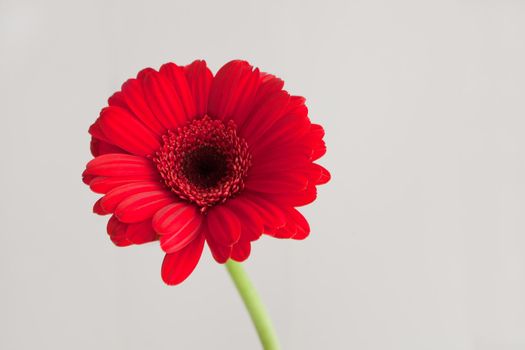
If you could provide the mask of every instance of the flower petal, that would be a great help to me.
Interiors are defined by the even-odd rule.
[[[287,223],[286,225],[282,227],[269,230],[265,233],[275,238],[284,239],[288,239],[296,235],[297,231],[296,226],[292,224]]]
[[[118,246],[128,246],[132,244],[141,244],[153,241],[157,239],[157,237],[151,226],[151,220],[147,220],[142,222],[131,224],[122,223],[114,214],[109,220],[107,226],[107,231],[113,243]]]
[[[218,243],[209,235],[208,231],[206,231],[206,240],[207,242],[213,257],[216,261],[216,262],[220,264],[224,264],[230,257],[232,252],[232,246],[223,245]]]
[[[307,164],[310,164],[310,161],[307,155],[303,154],[296,154],[284,156],[279,156],[277,153],[274,158],[267,157],[263,159],[254,157],[254,163],[250,169],[250,174],[253,176],[260,176],[263,174],[273,175],[277,170],[282,171],[291,172],[289,171],[303,167]]]
[[[245,240],[241,240],[235,244],[232,248],[231,258],[236,261],[238,262],[242,262],[246,260],[249,256],[251,251],[251,245],[250,241]]]
[[[127,153],[127,152],[116,146],[112,144],[94,137],[92,137],[90,144],[90,150],[93,156],[96,157],[100,155],[111,153]]]
[[[257,240],[261,235],[264,229],[263,225],[263,221],[260,216],[259,213],[250,202],[246,200],[241,196],[234,199],[228,201],[228,205],[235,213],[239,220],[241,224],[241,240],[245,240],[252,241]]]
[[[167,285],[176,285],[182,282],[192,273],[201,257],[204,244],[204,235],[200,235],[184,248],[176,252],[165,255],[161,271],[162,278]]]
[[[305,173],[311,181],[312,182],[316,185],[321,185],[327,183],[331,178],[331,176],[329,172],[323,167],[322,166],[315,163],[312,163],[308,165],[309,166],[305,169]]]
[[[288,104],[281,118],[274,123],[266,132],[260,134],[257,142],[252,145],[252,151],[254,155],[268,147],[275,145],[281,145],[281,147],[285,147],[288,143],[298,140],[305,136],[310,130],[310,121],[308,118],[308,110],[305,104],[305,99],[300,96],[291,96]]]
[[[177,202],[169,205],[163,208],[156,213],[153,218],[153,226],[156,232],[161,235],[160,240],[161,248],[167,253],[171,253],[179,250],[183,248],[192,241],[200,232],[202,221],[202,215],[195,206],[184,202]]]
[[[107,224],[107,232],[111,239],[114,244],[120,247],[128,246],[132,244],[127,238],[126,234],[126,230],[128,225],[123,223],[119,220],[113,215],[109,220]]]
[[[137,156],[117,153],[118,154],[104,154],[93,159],[86,165],[86,169],[83,175],[87,175],[109,177],[118,177],[139,176],[144,177],[144,179],[158,178],[158,173],[154,167],[153,162],[146,158]]]
[[[239,134],[249,141],[252,144],[257,144],[258,139],[262,137],[268,129],[282,117],[289,103],[290,97],[286,91],[281,90],[267,97],[264,104],[252,111],[250,118],[245,121],[240,128]]]
[[[293,208],[291,208],[288,213],[289,215],[289,219],[293,221],[297,228],[296,233],[292,238],[293,239],[300,240],[304,239],[309,236],[310,231],[310,227],[307,221],[304,217],[300,212]]]
[[[120,203],[115,210],[115,214],[119,220],[125,223],[136,223],[150,218],[160,209],[173,202],[174,200],[171,194],[164,190],[158,190],[156,191],[144,192],[133,195],[127,198]]]
[[[101,200],[100,204],[104,211],[110,213],[114,212],[116,208],[123,200],[132,195],[143,192],[147,192],[157,190],[162,190],[161,184],[157,182],[152,182],[142,181],[144,182],[139,182],[127,184],[118,187],[108,192]]]
[[[202,117],[207,113],[208,103],[208,98],[213,78],[213,75],[206,65],[206,62],[202,60],[197,60],[183,68],[195,103],[196,111],[196,116]]]
[[[161,135],[165,133],[166,129],[153,113],[146,102],[145,95],[140,81],[136,79],[128,79],[122,86],[121,91],[114,94],[108,101],[109,105],[119,106],[126,109],[152,131],[158,135]]]
[[[255,100],[256,107],[263,103],[267,96],[271,95],[277,91],[282,90],[284,86],[284,81],[274,75],[262,72],[260,76],[261,78],[261,83],[258,89],[256,97],[256,102]]]
[[[213,240],[220,244],[227,246],[231,246],[239,240],[241,232],[241,225],[235,213],[223,205],[219,205],[210,209],[207,215],[207,220],[209,235],[213,237]]]
[[[151,220],[145,220],[145,221],[133,224],[129,224],[126,230],[126,236],[128,240],[134,244],[142,244],[150,242],[157,240],[157,236],[154,230],[153,231]]]
[[[235,60],[224,65],[217,73],[212,82],[209,99],[208,114],[211,116],[222,120],[233,119],[239,126],[252,110],[255,99],[257,88],[260,83],[260,74],[258,69],[254,69],[247,61]]]
[[[245,192],[243,196],[247,202],[252,206],[258,211],[260,216],[263,221],[263,225],[265,230],[277,228],[282,227],[286,224],[286,218],[280,207],[267,199],[264,195],[255,193],[251,193]]]
[[[99,176],[92,179],[89,183],[90,188],[93,192],[98,193],[104,194],[115,188],[128,184],[139,182],[149,181],[153,181],[158,183],[158,179],[154,176],[150,179],[144,176],[138,176],[112,177],[107,177]]]
[[[324,136],[324,130],[321,125],[316,124],[312,124],[310,132],[310,137],[313,139],[312,144],[313,151],[312,154],[312,160],[314,161],[322,157],[326,152],[326,144],[322,139]]]
[[[109,214],[101,205],[101,200],[102,198],[98,199],[93,206],[93,213],[100,215],[105,215]]]
[[[100,140],[105,142],[109,144],[111,144],[110,140],[105,135],[100,127],[100,125],[98,122],[98,117],[97,120],[89,127],[88,132],[92,137]],[[122,153],[120,152],[114,152],[117,153]]]
[[[302,192],[283,194],[273,194],[271,198],[273,202],[279,203],[290,206],[294,206],[294,207],[307,205],[315,200],[317,196],[317,190],[315,185],[309,185],[306,190]]]
[[[159,137],[135,118],[126,110],[115,106],[111,106],[103,109],[97,123],[104,134],[111,143],[133,154],[144,156],[151,154],[160,147]]]
[[[293,176],[288,174],[280,174],[274,174],[274,177],[256,177],[252,176],[247,178],[245,185],[246,190],[265,193],[287,193],[300,192],[305,190],[308,184],[308,179],[303,175],[297,175]]]
[[[150,108],[154,114],[159,120],[165,128],[172,129],[184,125],[188,119],[188,117],[176,90],[170,83],[168,79],[164,76],[152,69],[145,69],[139,73],[138,78],[141,81],[145,95],[146,100]]]
[[[308,236],[310,232],[310,228],[308,222],[301,213],[294,208],[283,209],[286,215],[287,222],[285,226],[280,228],[275,229],[266,233],[276,238],[291,238],[296,240],[300,240],[304,239]]]
[[[180,67],[173,63],[169,63],[162,65],[159,71],[161,75],[165,76],[171,84],[171,85],[175,90],[179,98],[187,116],[190,118],[196,117],[196,112],[195,103],[188,84],[186,77],[184,73],[184,68]]]

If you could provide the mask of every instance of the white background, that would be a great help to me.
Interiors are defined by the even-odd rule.
[[[156,244],[123,249],[112,246],[105,232],[106,219],[90,213],[96,198],[81,181],[81,172],[89,156],[87,130],[111,93],[144,66],[156,67],[169,60],[183,65],[204,57],[213,71],[232,58],[242,58],[284,79],[289,92],[307,96],[311,119],[326,126],[328,152],[322,163],[333,173],[333,180],[319,191],[318,201],[305,209],[313,234],[304,242],[263,239],[256,243],[246,267],[272,314],[284,349],[489,349],[506,350],[525,349],[525,3],[521,1],[247,1],[216,1],[205,3],[190,1],[0,1],[0,228],[0,349],[258,349],[258,339],[224,268],[213,261],[207,251],[193,275],[180,287],[166,287],[160,279],[161,251]]]

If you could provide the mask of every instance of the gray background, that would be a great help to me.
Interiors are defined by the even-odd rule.
[[[106,219],[90,213],[96,197],[80,182],[80,174],[89,158],[87,129],[111,93],[143,67],[171,61],[184,64],[203,57],[214,71],[231,58],[242,58],[285,79],[287,90],[307,97],[311,119],[325,125],[329,150],[322,162],[333,173],[332,183],[320,189],[318,201],[304,210],[312,227],[311,237],[303,242],[260,239],[246,265],[273,317],[285,349],[525,349],[525,102],[525,3],[521,1],[282,1],[157,2],[119,1],[0,1],[0,150],[1,154],[0,195],[0,349],[256,349],[259,341],[223,267],[213,262],[207,249],[195,273],[181,287],[165,287],[160,278],[161,251],[156,244],[124,249],[113,247],[105,233]]]

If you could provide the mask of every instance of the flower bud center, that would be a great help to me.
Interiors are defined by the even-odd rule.
[[[232,120],[227,123],[204,116],[203,118],[194,120],[184,127],[168,131],[162,138],[162,147],[153,155],[153,159],[164,181],[165,185],[182,199],[195,203],[204,211],[216,204],[221,203],[233,196],[244,188],[244,181],[251,163],[251,158],[246,141],[236,134],[236,127]]]

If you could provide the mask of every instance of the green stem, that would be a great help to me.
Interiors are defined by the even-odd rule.
[[[230,259],[225,264],[228,271],[240,295],[244,302],[259,336],[261,342],[265,350],[276,350],[280,349],[277,337],[270,318],[258,294],[241,264]]]

